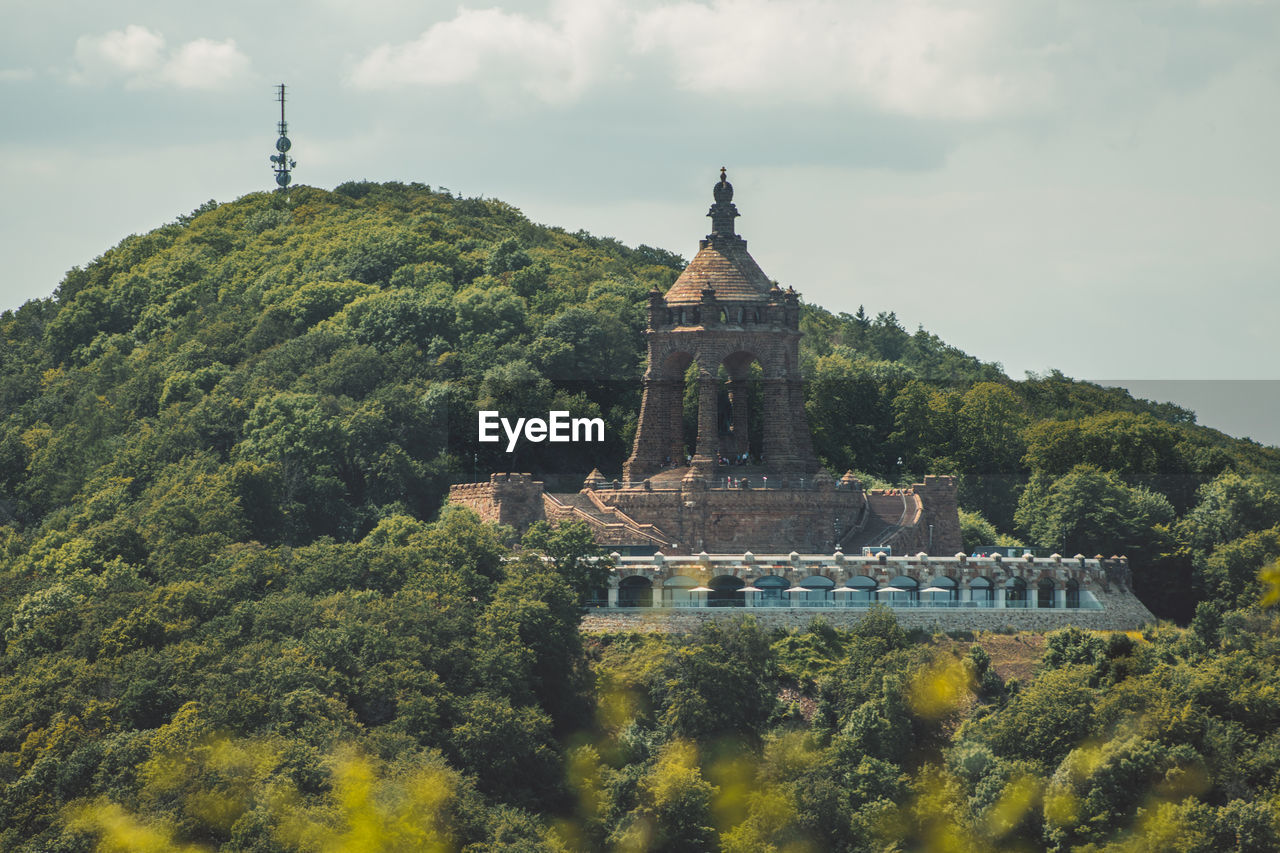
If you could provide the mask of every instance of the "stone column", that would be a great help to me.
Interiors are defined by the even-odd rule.
[[[1056,586],[1054,593],[1054,603],[1055,609],[1066,609],[1066,588],[1061,586]]]
[[[791,437],[790,448],[795,459],[806,473],[811,472],[816,466],[816,459],[813,454],[811,437],[804,405],[803,380],[797,376],[787,382],[788,411],[790,412]]]
[[[617,586],[610,586],[607,590],[607,599],[608,607],[615,608],[618,606],[618,597],[619,591]]]
[[[732,418],[732,453],[739,454],[749,451],[749,406],[747,380],[743,379],[731,379],[728,384]]]
[[[665,455],[669,455],[677,467],[685,466],[685,457],[687,452],[684,439],[684,382],[681,378],[672,381],[669,403],[665,411],[669,449]]]
[[[700,371],[698,378],[699,398],[697,443],[692,467],[696,468],[704,477],[711,478],[715,466],[718,447],[717,410],[717,378],[706,371]]]
[[[672,380],[645,378],[642,400],[632,454],[624,466],[624,479],[631,481],[643,480],[661,468],[671,442],[670,436],[671,426],[668,413],[671,406],[672,389],[675,384]]]
[[[789,393],[784,379],[765,379],[763,383],[764,389],[764,419],[763,451],[765,464],[776,470],[784,470],[791,457],[791,428],[789,398]]]

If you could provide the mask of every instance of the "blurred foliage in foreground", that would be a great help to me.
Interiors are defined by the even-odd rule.
[[[504,729],[491,754],[462,769],[436,749],[403,749],[371,756],[381,738],[330,737],[316,742],[277,732],[238,735],[209,726],[195,702],[180,707],[172,722],[152,731],[127,784],[65,803],[41,838],[41,850],[158,851],[236,850],[371,853],[378,851],[975,851],[1273,851],[1280,848],[1280,697],[1275,688],[1280,650],[1280,618],[1256,609],[1229,614],[1213,634],[1165,627],[1125,635],[1065,629],[1049,635],[1040,669],[1027,684],[1005,683],[994,671],[982,640],[905,634],[883,608],[847,632],[816,622],[806,631],[765,633],[749,618],[710,624],[691,636],[619,635],[602,637],[580,650],[594,686],[577,697],[592,714],[551,746],[556,758],[519,793],[493,787],[506,750],[530,752],[529,733],[515,725]],[[529,800],[531,787],[555,792],[549,799]]]

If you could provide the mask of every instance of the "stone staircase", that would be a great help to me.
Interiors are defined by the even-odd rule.
[[[551,522],[570,521],[584,521],[594,529],[596,542],[606,547],[612,545],[641,545],[652,544],[656,550],[667,546],[671,539],[655,525],[638,523],[624,512],[600,502],[592,493],[571,493],[543,494],[546,519]]]

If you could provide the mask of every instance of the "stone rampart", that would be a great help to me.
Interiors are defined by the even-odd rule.
[[[654,490],[636,489],[602,490],[594,493],[603,504],[617,508],[631,518],[654,524],[674,540],[667,552],[678,553],[745,551],[749,549],[815,552],[832,548],[837,531],[845,531],[865,514],[865,496],[861,490],[829,488],[789,489],[749,489]]]
[[[526,473],[497,473],[491,475],[488,482],[461,484],[450,486],[449,501],[472,509],[485,522],[509,525],[522,530],[535,522],[546,519],[543,499],[544,484]]]

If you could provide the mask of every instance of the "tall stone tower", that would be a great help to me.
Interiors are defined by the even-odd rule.
[[[755,444],[762,449],[756,470],[778,485],[813,477],[818,469],[805,414],[798,352],[800,307],[797,293],[772,283],[747,251],[747,241],[735,233],[734,191],[722,167],[720,180],[713,188],[714,203],[708,214],[712,221],[711,233],[701,240],[698,253],[665,295],[654,289],[648,296],[647,360],[642,405],[632,453],[624,466],[624,479],[634,483],[675,468],[685,477],[713,481],[719,458],[737,458]],[[684,379],[691,363],[696,365],[698,408],[696,445],[687,466],[683,428]],[[748,387],[753,362],[759,365],[762,377],[763,437],[758,444],[749,436]],[[728,412],[720,412],[720,366],[728,375]]]
[[[954,554],[961,544],[954,478],[933,476],[907,488],[866,491],[851,471],[837,481],[816,461],[805,411],[798,353],[800,304],[796,292],[771,282],[748,253],[746,241],[734,232],[733,189],[722,169],[709,214],[713,227],[694,258],[665,295],[654,290],[648,295],[647,368],[634,446],[620,481],[608,481],[594,470],[577,493],[548,493],[528,474],[496,474],[486,483],[453,485],[449,499],[471,507],[483,517],[523,526],[537,520],[586,522],[601,545],[637,554],[687,555],[701,552],[778,555],[871,549],[900,553]],[[685,437],[684,409],[687,380],[697,400],[696,433]],[[758,424],[762,435],[749,433]]]

